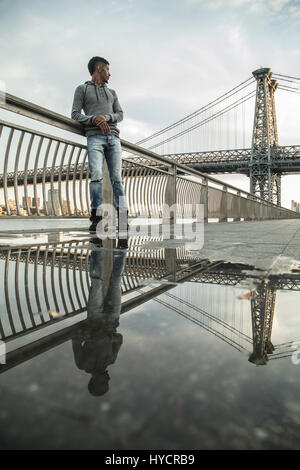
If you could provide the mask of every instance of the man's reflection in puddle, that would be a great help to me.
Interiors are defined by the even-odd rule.
[[[91,282],[87,307],[87,328],[81,330],[80,335],[72,340],[73,349],[75,362],[78,368],[92,374],[88,387],[90,393],[94,396],[100,396],[104,394],[108,391],[110,378],[107,369],[107,367],[115,362],[123,340],[122,334],[117,333],[121,308],[121,281],[126,259],[126,250],[120,250],[116,251],[108,250],[102,250],[96,246],[91,252],[90,261],[90,276]]]

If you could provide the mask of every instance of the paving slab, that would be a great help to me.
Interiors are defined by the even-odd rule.
[[[229,262],[250,264],[259,269],[266,270],[271,274],[286,273],[300,267],[300,220],[289,220],[260,221],[232,223],[212,224],[205,225],[204,248],[200,251],[211,260],[223,259]]]

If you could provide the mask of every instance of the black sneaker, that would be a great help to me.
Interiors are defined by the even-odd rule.
[[[102,247],[101,248],[103,247],[102,240],[97,237],[92,237],[90,240],[90,242],[98,247]]]
[[[92,219],[92,223],[90,227],[89,228],[89,232],[96,232],[98,223],[102,220],[102,217],[100,216],[96,216]]]
[[[126,238],[120,238],[122,239],[118,239],[117,249],[127,249],[128,247],[128,239]]]

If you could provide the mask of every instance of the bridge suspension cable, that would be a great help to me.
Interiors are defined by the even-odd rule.
[[[203,113],[211,108],[227,99],[236,94],[253,83],[256,83],[252,76],[224,94],[200,108],[190,114],[161,130],[141,140],[136,143],[137,145],[141,145],[154,138],[158,136],[179,126]]]
[[[183,305],[184,305],[201,314],[216,323],[220,325],[231,333],[235,334],[249,343],[252,344],[252,338],[248,335],[239,330],[232,325],[217,317],[204,310],[203,308],[198,307],[198,305],[192,303],[184,299],[174,295],[168,292],[167,291],[164,295],[178,302]],[[227,289],[225,292],[227,293]]]
[[[205,323],[204,319],[200,319],[187,312],[187,311],[177,307],[171,305],[167,302],[164,301],[160,298],[153,299],[160,304],[177,313],[181,316],[184,317],[193,323],[201,327],[208,332],[212,334],[231,346],[235,349],[241,352],[247,349],[242,345],[235,339],[234,339],[220,331],[216,330],[214,327],[207,323]]]
[[[181,119],[149,136],[138,141],[137,144],[146,147],[164,155],[168,155],[200,151],[217,150],[250,146],[252,138],[252,126],[249,125],[253,118],[253,111],[250,100],[255,98],[256,94],[256,79],[252,76],[231,89],[217,98]],[[273,73],[272,76],[278,82],[278,89],[292,93],[300,94],[300,78],[294,76],[277,73]]]
[[[156,144],[148,148],[152,149],[169,142],[190,132],[194,130],[203,125],[208,123],[230,111],[247,101],[255,96],[255,91],[252,91],[235,102],[218,111],[209,117],[176,134]]]
[[[253,119],[253,108],[247,104],[254,97],[256,90],[256,80],[252,76],[233,88],[202,107],[170,125],[139,141],[138,144],[153,150],[164,155],[199,150],[206,150],[237,147],[242,145],[245,146],[245,139],[250,146],[250,135],[246,134],[246,129],[250,128],[245,122]]]
[[[272,76],[277,77],[284,77],[281,79],[290,79],[298,81],[300,81],[300,77],[295,77],[287,75],[280,74],[276,73],[273,73]]]
[[[285,91],[289,91],[298,94],[300,94],[300,78],[281,74],[277,74],[275,73],[273,74],[274,78],[278,81],[278,88]],[[286,82],[290,83],[296,86],[287,85],[286,83],[282,83],[282,82]]]
[[[286,86],[280,85],[279,84],[278,89],[280,89],[284,91],[288,91],[293,93],[300,94],[300,89],[298,89]]]

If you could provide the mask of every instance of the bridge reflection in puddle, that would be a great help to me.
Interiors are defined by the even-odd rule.
[[[79,233],[61,235],[51,234],[47,241],[36,239],[25,245],[30,236],[9,247],[2,247],[0,265],[2,272],[0,334],[7,355],[0,365],[0,385],[3,407],[1,413],[1,446],[5,448],[110,448],[121,449],[146,448],[298,448],[296,436],[299,431],[299,386],[296,380],[300,334],[297,307],[300,273],[296,272],[279,276],[267,276],[249,266],[233,265],[221,261],[211,263],[190,251],[186,246],[153,248],[146,237],[131,239],[128,250],[116,250],[111,240],[102,243]],[[152,246],[160,246],[158,238]],[[268,366],[255,368],[252,364]]]

